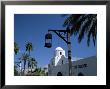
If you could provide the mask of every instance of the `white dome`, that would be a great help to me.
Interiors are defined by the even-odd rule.
[[[60,47],[58,47],[54,50],[64,50]]]

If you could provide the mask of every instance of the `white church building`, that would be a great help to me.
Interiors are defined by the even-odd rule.
[[[72,57],[72,75],[75,76],[96,76],[97,74],[97,57],[95,56],[90,56],[92,57],[82,58]],[[55,50],[53,58],[51,59],[49,64],[48,65],[48,76],[60,76],[58,75],[63,76],[69,76],[69,72],[68,59],[65,54],[65,49],[64,51],[61,47],[57,47]]]

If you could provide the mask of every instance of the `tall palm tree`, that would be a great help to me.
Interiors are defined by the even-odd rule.
[[[28,51],[30,57],[30,53],[33,49],[33,44],[31,42],[27,42],[25,46],[26,47],[26,51]],[[29,60],[28,63],[28,71],[29,73],[30,62]]]
[[[30,52],[29,53],[30,56],[30,53],[33,49],[33,44],[31,42],[27,42],[25,46],[26,47],[26,51]]]
[[[16,56],[19,51],[19,47],[17,43],[15,41],[14,44],[14,52]]]
[[[27,53],[23,53],[20,59],[24,62],[24,67],[23,74],[25,74],[25,69],[27,60],[29,59],[29,55]]]
[[[94,45],[95,46],[96,37],[97,33],[97,14],[69,14],[71,15],[66,15],[67,17],[64,22],[63,26],[70,30],[72,36],[74,33],[75,36],[78,35],[78,42],[80,43],[86,34],[87,36],[87,43],[89,47],[90,43],[90,38],[92,38]]]

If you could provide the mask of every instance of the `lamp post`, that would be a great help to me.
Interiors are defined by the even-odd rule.
[[[57,34],[59,37],[65,41],[68,47],[68,56],[69,70],[69,76],[72,76],[72,68],[71,55],[71,44],[70,37],[71,33],[69,29],[65,30],[49,30],[48,29],[48,33],[45,35],[45,47],[50,48],[51,48],[52,44],[52,34],[50,33],[49,32],[53,32]]]

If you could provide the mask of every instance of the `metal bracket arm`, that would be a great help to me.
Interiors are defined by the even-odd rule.
[[[69,31],[65,30],[47,30],[50,32],[51,31],[55,33],[68,44],[67,37],[65,37],[65,34]],[[63,34],[62,35],[62,33],[63,33]],[[66,38],[66,39],[65,40],[65,38]]]

